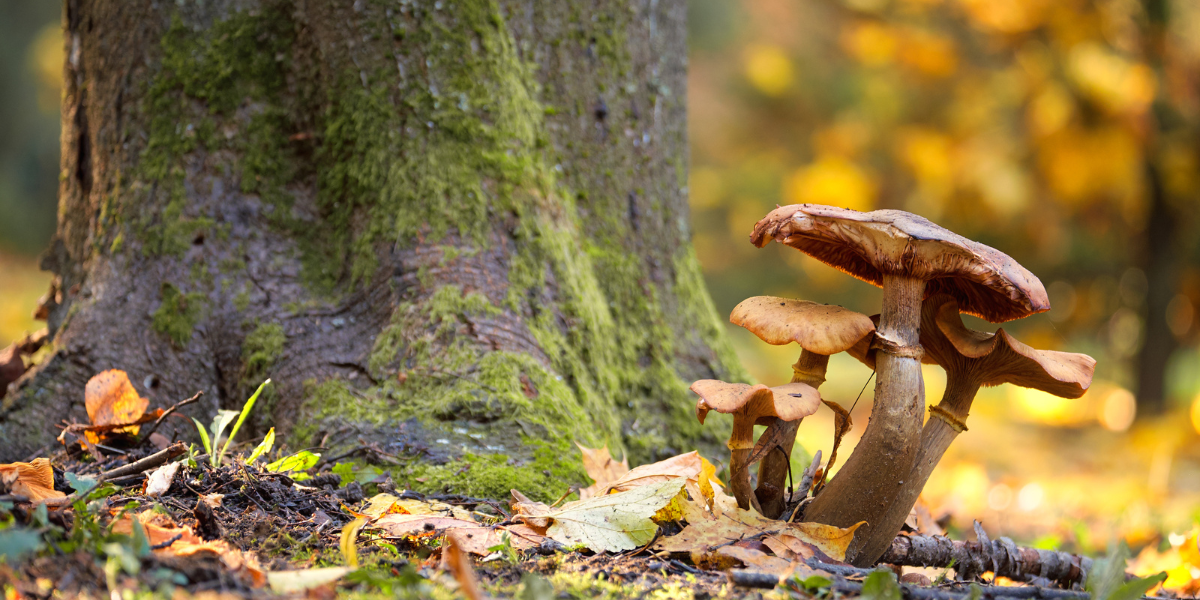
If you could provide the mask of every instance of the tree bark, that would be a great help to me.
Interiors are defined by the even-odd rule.
[[[722,432],[706,431],[696,422],[686,385],[695,378],[744,379],[706,292],[690,243],[686,198],[685,3],[681,0],[224,1],[176,4],[141,0],[66,0],[66,55],[59,226],[43,265],[57,274],[48,317],[54,352],[15,386],[0,411],[0,460],[23,458],[52,441],[60,420],[84,421],[82,386],[94,372],[124,368],[154,408],[206,391],[191,413],[205,423],[217,408],[237,408],[267,376],[278,384],[256,407],[248,435],[261,435],[269,425],[287,433],[290,447],[336,448],[371,442],[402,461],[393,474],[400,485],[483,495],[501,495],[514,486],[546,497],[583,478],[571,441],[627,450],[636,463],[696,447],[718,448]],[[174,435],[195,440],[180,420]]]

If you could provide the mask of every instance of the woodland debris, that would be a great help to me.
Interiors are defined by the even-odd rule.
[[[0,464],[0,484],[16,495],[21,496],[34,503],[50,502],[65,497],[64,493],[54,489],[54,479],[53,470],[48,459],[44,458],[38,458],[29,463],[20,462],[7,464]]]
[[[1037,576],[1052,581],[1065,588],[1083,584],[1092,566],[1092,559],[1078,555],[1018,546],[1008,537],[990,540],[976,521],[976,531],[980,541],[955,541],[942,536],[901,535],[895,538],[890,547],[880,558],[880,562],[898,565],[946,568],[953,566],[960,579],[969,579],[989,571],[997,575],[1018,581],[1028,581]]]

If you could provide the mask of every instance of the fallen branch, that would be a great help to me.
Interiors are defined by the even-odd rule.
[[[112,479],[144,472],[157,467],[186,452],[186,445],[182,442],[177,442],[165,449],[134,462],[99,474],[96,478],[97,484]],[[46,499],[45,504],[49,507],[69,506],[79,499],[78,493],[73,493],[62,498]]]
[[[1091,559],[1073,554],[1017,546],[1011,539],[1004,537],[994,541],[990,540],[977,521],[974,527],[979,541],[953,541],[943,536],[902,535],[894,539],[890,547],[881,558],[879,562],[905,566],[920,566],[945,568],[953,566],[960,579],[969,579],[987,571],[1018,581],[1029,581],[1040,578],[1054,582],[1065,588],[1083,584],[1092,565]]]

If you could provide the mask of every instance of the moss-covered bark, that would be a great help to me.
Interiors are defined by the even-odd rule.
[[[60,227],[46,264],[58,274],[58,297],[49,317],[57,351],[0,411],[1,459],[23,456],[49,440],[63,413],[82,420],[82,385],[95,370],[125,368],[157,407],[204,389],[208,403],[198,413],[236,406],[266,376],[278,382],[253,425],[289,430],[291,445],[334,447],[370,440],[403,460],[395,475],[400,484],[495,496],[514,486],[537,492],[582,479],[571,441],[626,449],[635,460],[648,460],[711,442],[695,421],[685,387],[692,379],[741,377],[700,278],[687,225],[684,2],[485,0],[310,2],[273,1],[190,4],[69,0],[66,11],[68,53]]]

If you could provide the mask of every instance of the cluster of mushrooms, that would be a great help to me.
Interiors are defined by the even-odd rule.
[[[729,445],[731,490],[742,508],[753,508],[771,518],[780,518],[789,499],[782,497],[789,458],[800,420],[819,409],[829,355],[845,351],[876,371],[874,402],[866,430],[846,465],[803,506],[802,520],[846,527],[862,522],[846,558],[858,566],[870,566],[883,554],[902,527],[932,471],[956,436],[968,429],[965,422],[978,388],[1008,383],[1070,398],[1082,397],[1090,385],[1096,361],[1087,355],[1030,348],[1002,330],[992,333],[971,330],[963,324],[959,313],[971,314],[997,324],[1050,310],[1047,294],[1038,278],[1002,252],[959,236],[919,216],[896,210],[865,212],[823,205],[803,204],[777,208],[756,224],[750,239],[760,249],[772,239],[884,290],[881,314],[870,317],[836,306],[776,297],[751,297],[737,306],[729,319],[771,345],[798,344],[802,350],[790,383],[775,387],[701,380],[691,386],[698,395],[697,414],[702,423],[709,410],[732,414],[734,423]],[[921,363],[940,365],[947,372],[946,390],[940,402],[926,413]],[[756,488],[751,489],[752,458],[761,460]],[[753,436],[755,424],[768,426],[757,445]]]

